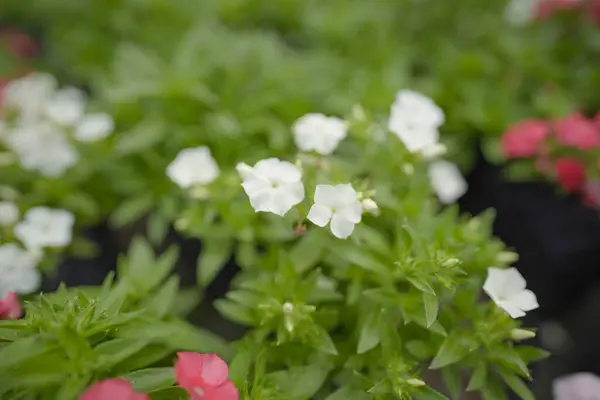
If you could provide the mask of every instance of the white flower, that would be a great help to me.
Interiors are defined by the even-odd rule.
[[[527,24],[532,21],[535,17],[536,9],[541,0],[511,0],[509,4],[505,7],[504,15],[505,19],[511,24],[515,26],[522,26]]]
[[[239,175],[242,179],[243,180],[247,178],[253,171],[253,168],[247,164],[242,162],[241,162],[236,165],[236,170]]]
[[[114,122],[111,116],[105,113],[94,113],[85,115],[76,127],[74,135],[77,140],[84,142],[89,142],[101,140],[109,136],[114,131]]]
[[[374,215],[378,215],[379,213],[379,209],[377,203],[373,200],[368,198],[361,200],[361,204],[362,206],[364,211],[370,213]]]
[[[341,239],[345,239],[351,235],[354,229],[355,224],[360,223],[363,209],[356,192],[350,184],[339,184],[334,186],[328,185],[317,185],[314,197],[314,204],[311,208],[307,217],[312,222],[317,226],[324,227],[331,221],[330,227],[333,235]]]
[[[181,150],[176,157],[167,168],[167,175],[172,181],[180,187],[186,189],[196,185],[207,185],[216,179],[219,174],[219,168],[216,162],[212,156],[209,148],[204,146],[193,148],[189,148]]]
[[[431,184],[441,203],[448,204],[455,202],[466,193],[468,186],[460,171],[456,165],[448,161],[440,160],[432,163],[429,167],[429,176]]]
[[[251,170],[243,169],[244,176],[242,186],[249,198],[251,205],[256,212],[270,212],[278,215],[283,216],[295,205],[301,202],[304,198],[304,187],[301,180],[302,175],[299,169],[291,163],[274,158],[268,158],[257,162]]]
[[[41,283],[41,277],[39,272],[36,267],[36,259],[29,253],[25,251],[13,243],[0,245],[0,298],[4,298],[9,292],[15,292],[21,294],[25,294],[30,293],[38,289]]]
[[[70,244],[72,240],[72,233],[74,222],[74,215],[65,210],[55,209],[51,209],[47,207],[36,207],[27,211],[24,216],[24,219],[15,226],[14,231],[15,236],[22,242],[27,249],[35,250],[47,247],[64,247]]]
[[[303,152],[315,151],[322,155],[328,155],[332,153],[343,139],[347,136],[348,124],[344,121],[335,117],[328,117],[322,114],[311,113],[307,114],[300,118],[293,124],[292,129],[297,147]]]
[[[2,201],[0,204],[0,226],[11,226],[15,224],[18,220],[20,215],[18,207],[12,202]]]
[[[533,310],[539,307],[535,294],[530,290],[526,290],[526,281],[516,268],[502,269],[491,266],[488,270],[488,276],[482,288],[494,302],[508,313],[513,318],[517,318],[525,316],[526,312]]]
[[[57,86],[56,80],[50,74],[37,73],[33,73],[19,79],[11,80],[6,86],[3,91],[3,103],[5,107],[16,110],[19,114],[19,118],[23,121],[34,121],[38,119],[46,103],[55,91]]]
[[[388,123],[388,129],[396,135],[404,144],[407,150],[413,153],[422,151],[438,143],[439,136],[438,129],[444,122],[444,115],[442,110],[429,98],[419,93],[408,90],[403,90],[397,93],[396,99],[391,108],[390,117]]]
[[[51,97],[47,101],[44,107],[45,115],[60,125],[73,126],[83,117],[84,113],[86,100],[83,92],[78,89],[71,87],[67,87],[58,91]]]
[[[19,127],[11,131],[6,138],[7,146],[16,153],[23,168],[27,170],[33,170],[38,171],[44,175],[50,177],[59,177],[69,168],[77,163],[79,156],[76,150],[60,131],[50,124],[27,124]]]

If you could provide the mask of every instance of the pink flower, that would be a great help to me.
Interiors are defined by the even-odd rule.
[[[585,165],[581,162],[575,159],[567,157],[564,157],[557,160],[554,165],[557,179],[560,185],[566,190],[570,192],[578,192],[582,187],[585,180]]]
[[[0,30],[0,39],[11,53],[15,56],[21,59],[31,59],[36,57],[39,51],[38,46],[30,36],[16,29],[8,28]]]
[[[591,208],[597,208],[600,204],[600,180],[591,180],[584,183],[582,190],[582,197],[583,203],[587,206]]]
[[[552,16],[555,12],[562,11],[566,11],[571,10],[577,8],[581,4],[582,0],[543,0],[538,2],[537,6],[536,15],[536,20],[543,20],[547,19]]]
[[[549,127],[547,123],[543,121],[534,119],[528,119],[520,122],[511,126],[504,134],[501,139],[501,148],[506,157],[511,158],[521,158],[534,156],[538,151],[542,142],[549,136]]]
[[[188,392],[192,400],[237,400],[239,395],[237,390],[231,381],[227,379],[229,373],[227,364],[215,354],[203,354],[191,352],[180,352],[175,366],[175,373],[178,384]]]
[[[146,394],[134,392],[131,384],[127,381],[123,379],[108,379],[99,382],[89,387],[85,393],[80,398],[80,400],[149,400],[149,398]]]
[[[594,123],[586,118],[582,114],[575,113],[555,123],[554,128],[556,136],[559,142],[564,145],[573,147],[582,150],[587,150],[596,148],[600,146],[600,134]]]
[[[594,22],[598,24],[600,24],[600,0],[589,0],[586,2],[587,6],[587,13],[589,18]]]
[[[7,296],[0,300],[0,320],[7,319],[19,319],[22,314],[21,306],[18,298],[15,292],[10,292]]]

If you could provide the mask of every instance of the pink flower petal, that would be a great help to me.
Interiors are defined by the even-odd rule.
[[[205,391],[203,396],[198,396],[196,397],[192,396],[192,400],[238,400],[239,396],[238,390],[231,381],[226,381],[221,385],[214,388],[209,388]]]
[[[80,400],[149,400],[148,396],[144,394],[134,392],[131,383],[123,379],[108,379],[97,383],[88,388],[86,392],[80,397]]]
[[[21,317],[22,313],[21,306],[19,300],[15,292],[10,292],[4,299],[0,300],[0,319],[17,319]]]
[[[545,121],[533,119],[528,119],[511,126],[504,134],[501,139],[501,148],[506,157],[511,158],[515,158],[532,157],[538,153],[543,142],[550,134],[549,126]]]

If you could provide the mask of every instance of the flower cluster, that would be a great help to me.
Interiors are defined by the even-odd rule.
[[[506,12],[506,17],[508,21],[517,25],[521,25],[533,21],[544,21],[561,12],[571,12],[579,10],[585,13],[586,17],[596,23],[600,23],[600,1],[596,0],[512,0],[507,7]]]
[[[180,352],[174,368],[176,380],[179,386],[187,391],[191,400],[237,400],[239,396],[238,391],[228,378],[229,372],[227,364],[215,354],[204,354],[189,352]],[[116,378],[101,381],[89,387],[79,400],[112,400],[116,399],[129,400],[146,400],[150,398],[145,394],[135,392],[131,383],[123,379]]]
[[[510,127],[503,135],[501,139],[501,149],[507,159],[534,159],[536,171],[551,179],[556,180],[563,189],[568,192],[581,194],[584,203],[592,207],[597,207],[600,203],[600,189],[597,178],[591,174],[595,168],[588,169],[587,165],[595,165],[595,153],[600,147],[600,113],[593,119],[589,119],[577,112],[561,119],[553,121],[531,119],[522,121]]]
[[[0,239],[0,299],[14,292],[21,294],[25,294],[33,292],[39,288],[41,281],[41,276],[37,267],[41,260],[45,249],[53,249],[66,247],[71,243],[74,220],[74,216],[65,210],[55,209],[40,206],[29,209],[20,221],[20,212],[16,205],[10,202],[0,202],[0,231],[3,235]]]
[[[0,142],[17,156],[21,166],[27,170],[36,171],[47,177],[60,177],[79,160],[79,154],[72,141],[92,142],[104,139],[113,132],[114,124],[109,114],[92,112],[86,113],[86,97],[83,92],[73,87],[59,88],[57,82],[51,75],[40,73],[32,73],[23,77],[9,81],[2,90],[2,120],[0,120]]]

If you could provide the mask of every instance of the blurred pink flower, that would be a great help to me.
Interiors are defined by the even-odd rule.
[[[89,387],[86,391],[80,398],[80,400],[149,400],[149,398],[146,394],[134,392],[131,383],[123,379],[108,379],[99,382]]]
[[[554,128],[557,140],[563,145],[573,147],[582,150],[587,150],[596,148],[600,146],[600,133],[593,121],[586,118],[582,115],[578,113],[575,113],[563,119],[558,121],[554,124]]]
[[[554,400],[600,400],[600,378],[592,373],[578,373],[558,378],[553,383],[553,392]]]
[[[238,400],[238,391],[235,387],[232,382],[227,379],[229,373],[227,364],[220,357],[215,354],[203,354],[191,352],[180,352],[175,366],[175,374],[178,384],[187,391],[192,400]]]
[[[10,292],[4,298],[0,300],[0,320],[7,319],[17,319],[21,317],[22,313],[21,306],[18,298],[15,292]]]
[[[517,158],[530,157],[537,154],[543,141],[549,136],[549,126],[545,121],[534,119],[529,119],[520,122],[509,127],[501,139],[501,147],[505,156],[509,158]]]

